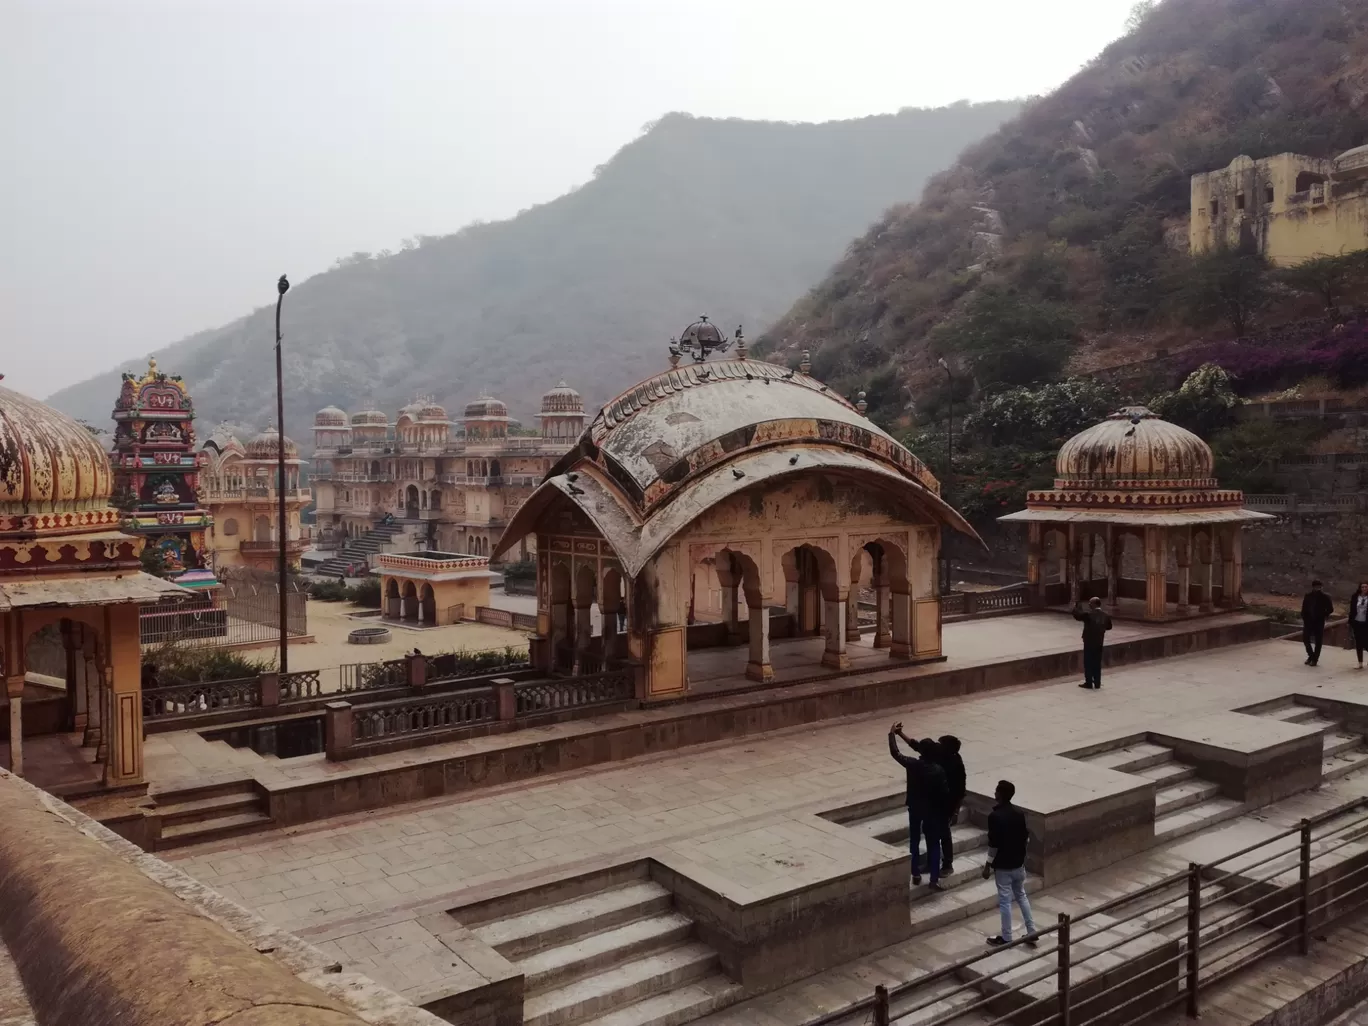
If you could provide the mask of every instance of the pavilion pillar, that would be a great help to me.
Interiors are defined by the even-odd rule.
[[[736,584],[723,582],[721,593],[722,615],[728,641],[732,641],[740,638],[739,621],[739,609],[738,588]]]
[[[876,627],[873,645],[874,649],[887,648],[891,645],[890,620],[890,589],[886,580],[881,578],[875,582]]]
[[[1106,546],[1105,557],[1107,565],[1107,586],[1108,604],[1113,611],[1119,609],[1119,592],[1121,576],[1120,568],[1122,555],[1124,548],[1124,535],[1116,531],[1115,524],[1107,523],[1106,528]]]
[[[1189,612],[1191,581],[1191,527],[1186,527],[1176,533],[1174,549],[1177,568],[1177,615],[1186,616]]]
[[[87,651],[86,660],[86,698],[87,720],[82,742],[82,747],[94,747],[98,750],[101,740],[103,717],[101,679],[95,653]]]
[[[861,636],[859,625],[859,603],[857,594],[853,589],[846,604],[845,627],[845,639],[847,643],[859,641]]]
[[[1043,605],[1043,586],[1041,570],[1042,552],[1042,537],[1043,531],[1041,523],[1033,521],[1028,524],[1028,533],[1026,579],[1028,600],[1034,605]]]
[[[745,674],[748,679],[764,683],[773,682],[774,676],[770,652],[770,616],[769,603],[759,595],[752,596],[748,594],[749,654]]]
[[[909,586],[904,585],[891,589],[891,634],[890,659],[907,659],[912,657],[912,613],[913,607]]]
[[[8,700],[9,714],[10,757],[8,769],[15,775],[22,777],[24,773],[23,752],[23,727],[22,704],[25,677],[21,675],[6,677],[6,692]]]
[[[84,729],[85,715],[85,706],[82,676],[83,662],[79,648],[80,637],[82,630],[82,626],[69,620],[62,620],[61,627],[65,659],[65,682],[68,714],[67,729],[71,731],[79,731]]]
[[[104,766],[104,784],[109,787],[141,783],[143,779],[143,732],[138,621],[138,606],[130,603],[114,607],[105,607],[105,632],[111,641],[105,646],[105,717],[101,748],[105,749]]]
[[[1146,603],[1145,618],[1149,620],[1163,620],[1167,609],[1166,591],[1167,577],[1167,560],[1166,531],[1163,527],[1146,526],[1145,531]]]
[[[798,620],[799,634],[810,636],[818,633],[821,626],[821,597],[819,589],[815,583],[807,582],[800,582],[799,587]]]
[[[592,623],[589,604],[581,605],[576,603],[574,616],[575,638],[574,660],[573,673],[578,674],[585,672],[585,668],[592,644]]]
[[[1222,606],[1231,609],[1243,608],[1242,589],[1242,539],[1239,525],[1230,525],[1221,532],[1222,565],[1223,575],[1223,593]]]
[[[1212,538],[1209,530],[1200,536],[1200,540],[1196,547],[1196,552],[1198,560],[1197,581],[1200,592],[1199,611],[1205,613],[1212,613],[1213,607]]]
[[[98,737],[95,747],[95,764],[106,765],[109,758],[109,736],[116,727],[110,715],[110,680],[112,676],[112,667],[107,661],[101,669],[100,680],[97,690],[97,699],[99,706],[100,727],[98,731]]]
[[[1063,571],[1067,575],[1068,589],[1068,602],[1071,607],[1076,606],[1081,598],[1079,575],[1079,538],[1075,524],[1069,523],[1067,531],[1066,551]]]
[[[823,666],[841,670],[848,669],[850,664],[846,646],[846,619],[849,600],[849,592],[838,592],[836,598],[825,600],[826,640],[826,647],[821,661]]]

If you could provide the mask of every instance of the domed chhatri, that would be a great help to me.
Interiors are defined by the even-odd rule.
[[[1113,414],[1102,422],[1076,435],[1062,446],[1056,459],[1056,487],[1103,484],[1112,487],[1164,485],[1170,487],[1215,488],[1212,451],[1204,441],[1192,432],[1163,420],[1144,407],[1127,407]]]
[[[335,406],[329,406],[320,410],[315,414],[314,423],[315,427],[329,428],[328,427],[340,428],[348,426],[349,420],[347,413],[343,410]]]
[[[0,386],[0,517],[49,513],[106,510],[113,485],[109,459],[95,436],[76,420],[34,399]]]
[[[1027,493],[1025,509],[999,519],[1030,524],[1027,578],[1033,601],[1042,605],[1071,605],[1083,598],[1105,595],[1114,611],[1123,611],[1123,599],[1144,599],[1144,618],[1154,620],[1189,616],[1194,606],[1202,613],[1242,606],[1240,532],[1243,523],[1269,518],[1266,514],[1244,509],[1241,491],[1219,488],[1211,448],[1194,433],[1162,419],[1144,407],[1126,407],[1068,440],[1057,454],[1054,487]],[[1126,536],[1138,536],[1143,547],[1146,581],[1126,581],[1121,574]],[[1099,547],[1108,573],[1105,580],[1093,580],[1092,566]],[[1042,565],[1061,566],[1059,581],[1051,584],[1044,579]],[[1220,555],[1222,584],[1214,585],[1211,568],[1214,556]],[[1172,596],[1167,581],[1170,561],[1179,568]],[[1192,568],[1194,556],[1199,567],[1194,587]],[[1086,578],[1081,568],[1086,555]]]
[[[481,395],[467,404],[464,409],[464,418],[468,420],[475,419],[508,419],[508,408],[504,402],[483,392]]]
[[[279,446],[279,436],[275,428],[268,427],[249,441],[246,447],[246,453],[249,459],[273,459],[278,456]],[[285,459],[295,459],[298,455],[297,445],[286,435],[284,441]]]
[[[351,426],[356,427],[378,427],[387,428],[389,424],[389,419],[383,411],[372,409],[368,409],[356,413],[351,416]]]
[[[584,410],[583,400],[580,394],[562,379],[555,387],[544,393],[541,400],[540,409],[541,414],[558,414],[573,413],[582,414]]]

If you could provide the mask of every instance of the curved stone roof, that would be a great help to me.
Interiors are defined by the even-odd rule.
[[[464,413],[465,419],[503,419],[508,417],[508,409],[506,404],[496,398],[483,393],[465,406]]]
[[[112,487],[112,474],[108,456],[96,438],[76,420],[30,397],[0,386],[0,512],[14,515],[51,512],[107,509]]]
[[[269,427],[248,442],[246,448],[246,453],[249,458],[256,459],[273,459],[277,458],[279,447],[278,435],[274,427]],[[295,459],[298,455],[298,450],[296,444],[286,435],[283,441],[286,459]]]
[[[715,504],[745,487],[817,470],[870,483],[931,518],[977,538],[972,528],[939,497],[939,482],[915,456],[822,383],[796,371],[762,362],[739,359],[682,366],[648,379],[604,406],[572,449],[520,509],[505,532],[495,556],[525,535],[551,502],[567,496],[598,526],[632,576],[678,531]]]
[[[356,427],[378,427],[387,428],[389,423],[387,415],[383,411],[371,409],[358,412],[351,415],[351,426]]]
[[[344,428],[349,425],[349,418],[345,411],[335,406],[329,406],[317,411],[314,420],[315,427],[327,427]]]
[[[584,414],[584,406],[582,397],[576,390],[568,386],[562,379],[554,388],[546,392],[541,398],[540,413],[544,415]]]
[[[417,411],[417,418],[421,421],[443,423],[447,422],[447,412],[442,405],[429,401],[420,405]]]
[[[1056,462],[1056,487],[1067,487],[1081,484],[1114,487],[1144,487],[1215,488],[1214,458],[1210,447],[1196,434],[1160,418],[1144,407],[1129,407],[1116,412],[1100,423],[1077,434],[1060,448]]]

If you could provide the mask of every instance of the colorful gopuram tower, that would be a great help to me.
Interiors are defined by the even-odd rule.
[[[199,505],[198,492],[200,469],[207,457],[195,447],[192,400],[182,379],[159,371],[155,359],[150,359],[147,373],[140,377],[125,372],[114,411],[115,437],[110,457],[114,478],[113,502],[125,513],[124,530],[143,538],[146,545],[158,547],[171,577],[190,571],[198,586],[214,582],[205,563],[205,533],[211,522],[209,513]]]

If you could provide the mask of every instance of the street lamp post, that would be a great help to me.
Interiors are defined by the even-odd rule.
[[[949,503],[953,476],[953,421],[954,377],[945,358],[940,358],[937,363],[945,372],[947,376],[948,412],[946,447],[946,469],[941,496]],[[951,562],[943,540],[941,549],[940,568],[940,591],[943,596],[951,594]]]
[[[278,567],[279,657],[279,673],[288,673],[288,570],[286,545],[285,462],[284,440],[281,311],[284,296],[290,286],[286,275],[281,275],[277,284],[278,296],[275,319],[276,339],[275,350],[277,405],[277,436]]]

